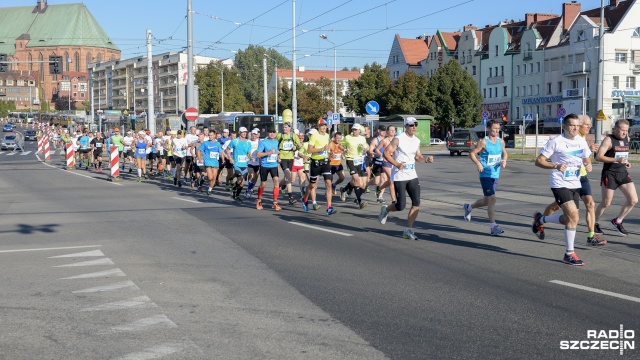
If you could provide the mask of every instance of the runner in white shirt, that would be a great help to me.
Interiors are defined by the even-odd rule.
[[[122,138],[123,148],[123,163],[122,170],[124,171],[125,167],[125,163],[128,159],[129,165],[129,173],[132,173],[133,165],[133,151],[132,146],[134,139],[132,135],[132,131],[130,130],[126,132],[126,136]]]
[[[172,140],[172,149],[175,165],[176,163],[176,174],[174,178],[174,186],[182,187],[182,181],[180,181],[181,168],[183,163],[183,160],[186,156],[186,150],[188,146],[187,140],[183,136],[183,131],[178,129],[177,138]]]
[[[420,189],[418,177],[415,168],[416,161],[426,163],[433,163],[433,156],[423,157],[420,151],[420,139],[415,136],[418,124],[418,120],[413,117],[407,117],[404,123],[405,132],[395,137],[385,149],[384,154],[385,160],[393,165],[391,176],[395,189],[397,203],[382,207],[379,217],[380,224],[385,224],[389,212],[397,211],[401,211],[405,208],[407,194],[411,198],[412,204],[408,216],[408,226],[403,233],[403,237],[409,239],[418,240],[412,229],[414,223],[418,215],[420,202]]]
[[[579,204],[581,184],[580,179],[580,169],[583,164],[589,173],[592,169],[590,157],[591,151],[585,139],[579,135],[580,123],[578,116],[574,114],[570,114],[565,117],[563,126],[564,134],[549,140],[536,160],[536,166],[546,169],[552,169],[550,177],[550,186],[556,200],[564,214],[544,216],[539,212],[535,212],[532,226],[532,230],[536,235],[540,230],[540,225],[547,222],[558,223],[565,225],[564,233],[566,244],[566,252],[562,261],[567,264],[581,267],[585,263],[578,258],[574,251],[574,243],[579,216]]]
[[[253,195],[253,188],[257,182],[259,173],[260,165],[260,160],[257,156],[257,151],[260,140],[259,139],[260,131],[258,128],[254,128],[250,134],[251,151],[250,156],[248,163],[248,187],[245,194],[245,198],[251,198]]]
[[[189,180],[189,173],[192,169],[192,165],[194,158],[191,152],[188,152],[185,158],[184,169],[184,180],[186,184]],[[185,135],[185,140],[189,146],[193,146],[198,140],[197,130],[195,126],[189,127],[189,133]]]

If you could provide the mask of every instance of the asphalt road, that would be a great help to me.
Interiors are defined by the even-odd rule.
[[[541,242],[530,232],[531,216],[553,200],[548,184],[548,173],[528,162],[511,161],[503,171],[498,194],[498,222],[506,231],[501,237],[490,237],[486,211],[475,209],[471,223],[463,220],[461,203],[475,201],[481,193],[474,165],[465,157],[452,157],[436,147],[434,164],[419,166],[423,201],[415,229],[420,241],[401,239],[407,212],[391,214],[386,225],[379,225],[373,194],[364,196],[371,204],[362,210],[335,197],[338,213],[328,218],[323,211],[303,213],[299,205],[285,205],[280,213],[270,210],[270,191],[265,193],[265,211],[254,210],[252,201],[236,205],[222,188],[210,199],[185,186],[179,190],[163,179],[139,183],[125,173],[121,182],[108,182],[106,173],[62,169],[63,157],[55,154],[49,164],[42,163],[33,155],[0,155],[0,301],[3,329],[0,333],[0,358],[15,359],[301,359],[489,359],[527,359],[620,358],[620,350],[560,350],[563,340],[587,340],[588,330],[640,330],[640,222],[635,209],[625,221],[630,237],[617,236],[604,225],[607,247],[587,248],[584,220],[577,231],[576,250],[587,266],[576,268],[561,263],[564,247],[562,227],[547,225],[547,239]],[[604,224],[616,215],[617,205],[605,213]],[[624,357],[640,357],[637,349],[625,349]],[[593,188],[597,190],[598,166],[591,175]],[[34,151],[35,143],[28,143],[27,150]],[[640,174],[632,167],[632,177]]]

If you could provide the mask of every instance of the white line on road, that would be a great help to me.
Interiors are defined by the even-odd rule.
[[[328,229],[326,229],[319,227],[305,224],[297,222],[291,221],[288,223],[295,225],[301,226],[318,230],[332,233],[345,236],[353,236],[353,234],[346,233]]]
[[[184,349],[184,345],[180,343],[166,343],[161,345],[149,348],[146,349],[140,352],[132,353],[122,356],[114,360],[145,360],[156,359],[170,355],[175,353]]]
[[[103,271],[84,274],[79,275],[65,278],[63,278],[60,280],[77,279],[94,278],[101,277],[116,276],[123,277],[127,275],[118,268],[115,269],[114,269]]]
[[[72,170],[67,170],[59,168],[50,164],[48,164],[40,159],[38,155],[36,155],[36,156],[40,162],[49,167],[60,170],[64,170],[66,173],[84,177],[89,179],[96,180],[103,180],[101,179],[100,179],[85,175],[77,173]],[[114,181],[107,181],[110,183],[114,185],[123,186],[123,184],[118,183]]]
[[[49,257],[48,258],[58,258],[77,257],[101,257],[105,255],[99,250],[94,250],[92,251],[69,254],[61,255]]]
[[[7,253],[20,252],[41,251],[62,250],[71,249],[75,249],[93,247],[99,247],[102,245],[90,245],[86,246],[77,246],[69,247],[47,248],[41,248],[27,249],[5,250],[0,250],[0,253]]]
[[[141,296],[139,297],[133,298],[126,300],[108,303],[100,305],[93,307],[85,308],[79,311],[85,312],[96,311],[104,311],[117,310],[129,308],[154,308],[158,306],[147,296]]]
[[[589,287],[575,284],[557,280],[552,280],[549,282],[553,283],[583,290],[593,292],[618,298],[631,301],[640,303],[640,298],[630,296],[607,291]]]
[[[110,265],[114,265],[113,261],[108,258],[104,258],[102,259],[92,260],[69,264],[53,266],[54,268],[63,267],[74,267],[89,266]]]
[[[201,204],[201,202],[193,200],[185,199],[177,197],[171,197],[174,199],[185,201],[193,203]]]
[[[24,152],[23,152],[19,155],[23,156],[27,155],[31,153],[31,151],[26,151]]]
[[[176,328],[177,326],[174,322],[169,319],[166,315],[160,314],[147,318],[134,321],[127,324],[112,327],[108,330],[98,332],[99,335],[103,335],[121,332],[134,331],[140,331],[155,325],[162,324],[170,328]]]
[[[112,284],[99,286],[80,290],[72,291],[73,294],[80,293],[85,293],[102,292],[119,290],[123,289],[127,289],[140,290],[132,281],[126,281],[124,282],[116,283]]]

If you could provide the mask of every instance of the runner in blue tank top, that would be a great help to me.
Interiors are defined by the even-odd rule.
[[[216,139],[217,134],[215,130],[210,130],[208,140],[204,141],[198,150],[198,162],[203,162],[206,170],[207,177],[210,183],[208,188],[207,195],[211,195],[212,190],[215,185],[219,168],[219,159],[223,156],[222,145]]]
[[[251,144],[247,138],[248,129],[242,126],[239,130],[239,137],[231,141],[226,150],[227,152],[226,156],[233,159],[232,164],[237,180],[232,190],[232,198],[238,202],[242,202],[240,196],[243,186],[243,184],[248,172],[248,162],[251,151]],[[230,154],[232,150],[234,154]]]
[[[268,129],[268,137],[259,143],[257,151],[257,157],[260,158],[260,174],[261,182],[258,191],[258,197],[256,207],[259,211],[263,209],[262,202],[262,196],[269,176],[270,174],[274,183],[273,194],[273,208],[277,211],[282,210],[278,203],[279,188],[278,165],[279,143],[275,138],[276,136],[276,132],[275,128]]]
[[[506,167],[506,163],[508,155],[502,139],[498,137],[500,129],[500,123],[496,120],[491,120],[487,125],[487,136],[479,141],[475,148],[471,151],[469,155],[472,161],[476,164],[479,175],[484,197],[471,204],[464,204],[464,217],[467,221],[471,221],[471,212],[475,208],[487,206],[488,217],[491,224],[491,230],[490,234],[494,236],[501,234],[505,231],[497,225],[495,219],[495,205],[496,201],[495,194],[497,187],[501,167]]]
[[[146,169],[146,161],[147,155],[146,151],[148,144],[145,137],[146,133],[144,131],[140,131],[136,140],[135,141],[135,152],[134,156],[136,160],[137,166],[137,170],[139,179],[138,179],[141,183],[143,178],[147,180]]]

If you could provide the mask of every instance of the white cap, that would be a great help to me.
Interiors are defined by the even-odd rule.
[[[242,132],[248,132],[247,128],[245,127],[240,127],[239,130],[240,134]]]
[[[407,117],[404,122],[404,125],[411,125],[419,123],[415,117]]]
[[[297,129],[294,129],[294,133],[295,135],[299,135],[300,133],[301,132]]]
[[[226,128],[222,131],[228,133],[229,131],[230,130]]]
[[[259,134],[260,132],[261,131],[257,128],[253,128],[255,129],[252,129],[251,133],[254,134]]]
[[[308,133],[310,135],[318,133],[317,129],[313,128],[309,130]]]
[[[359,124],[357,123],[353,125],[351,129],[352,130],[362,130],[362,126]]]
[[[138,132],[139,135],[146,135],[146,132],[141,130],[141,131]]]

